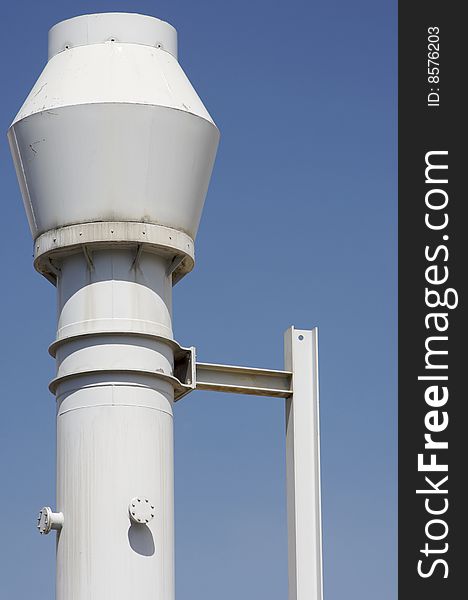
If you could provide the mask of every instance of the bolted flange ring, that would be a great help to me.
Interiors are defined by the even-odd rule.
[[[134,523],[141,524],[147,524],[154,518],[155,514],[155,504],[145,497],[140,496],[134,498],[130,501],[128,509],[130,518]]]

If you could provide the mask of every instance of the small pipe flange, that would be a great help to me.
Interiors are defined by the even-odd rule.
[[[147,524],[154,518],[155,514],[155,505],[148,498],[144,497],[135,497],[130,501],[128,509],[130,518],[134,523],[143,525]]]
[[[41,535],[45,535],[49,533],[53,529],[59,531],[62,527],[64,522],[64,518],[63,513],[54,513],[50,507],[43,507],[39,512],[37,523],[37,527]]]

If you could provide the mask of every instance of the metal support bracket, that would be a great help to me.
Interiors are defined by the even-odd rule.
[[[86,245],[83,245],[82,248],[84,256],[88,266],[88,268],[90,272],[94,271],[94,264],[92,258],[91,253],[89,249]]]
[[[175,401],[179,400],[194,389],[201,390],[286,398],[286,462],[288,541],[288,600],[323,600],[320,468],[318,358],[318,330],[299,330],[292,327],[285,332],[284,342],[285,352],[285,371],[196,362],[196,348],[182,348],[175,354],[174,375],[181,385],[175,388]]]

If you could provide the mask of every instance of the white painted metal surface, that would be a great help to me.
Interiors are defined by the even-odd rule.
[[[128,221],[163,225],[186,233],[194,240],[197,231],[219,139],[219,132],[174,56],[162,49],[141,43],[148,25],[154,23],[157,34],[162,22],[148,16],[136,21],[123,15],[118,24],[120,32],[126,30],[126,42],[105,41],[71,47],[52,56],[9,129],[9,138],[33,237],[52,229],[79,223],[110,221]],[[115,22],[115,15],[100,17],[101,26],[110,18],[109,32]],[[76,19],[58,26],[58,30],[73,28]],[[80,17],[78,23],[93,21],[96,17]]]
[[[57,362],[57,373],[50,386],[57,399],[57,513],[47,506],[41,510],[38,526],[42,534],[57,529],[57,600],[154,600],[174,600],[173,402],[195,388],[286,398],[287,491],[289,546],[289,600],[322,600],[317,331],[289,329],[285,336],[285,371],[196,363],[194,348],[180,348],[172,334],[172,285],[194,266],[194,243],[220,133],[177,62],[177,36],[171,25],[147,16],[110,13],[77,17],[54,26],[49,34],[49,62],[9,129],[9,141],[33,237],[36,268],[58,287],[58,334],[50,349]]]
[[[39,512],[37,523],[37,528],[41,535],[46,535],[53,530],[59,531],[63,528],[64,518],[63,513],[59,513],[53,512],[50,507],[43,507]]]
[[[172,338],[172,284],[193,267],[195,238],[220,134],[178,63],[175,31],[170,25],[152,17],[113,13],[80,17],[55,25],[49,36],[49,61],[9,129],[10,145],[33,237],[36,268],[58,286],[58,335],[51,349],[57,360],[57,374],[50,387],[57,397],[57,513],[46,507],[41,513],[40,525],[45,533],[63,515],[57,538],[57,600],[126,600],[130,598],[174,600],[173,408],[174,388],[180,385],[174,375],[174,353],[184,352]],[[129,511],[134,499],[148,501],[149,511]]]
[[[133,248],[136,256],[138,252],[145,251],[152,252],[167,257],[169,261],[174,284],[194,268],[194,242],[186,233],[165,226],[147,223],[128,222],[104,222],[82,223],[50,230],[37,237],[34,244],[34,264],[36,269],[55,284],[57,267],[54,261],[58,258],[76,253],[86,247],[86,252],[92,252],[96,249],[109,248]]]
[[[149,523],[155,517],[156,511],[156,507],[153,503],[153,501],[145,497],[138,497],[131,498],[128,508],[129,515],[131,520],[136,524],[144,525]]]
[[[291,327],[285,334],[285,368],[293,373],[293,394],[286,402],[286,440],[287,488],[289,600],[322,600],[323,596],[320,470],[318,355],[318,330],[301,330]]]
[[[177,58],[177,32],[170,24],[153,17],[132,13],[98,13],[78,16],[59,23],[52,27],[49,32],[49,59],[60,52],[79,46],[103,43],[110,41],[121,43],[128,43],[139,44],[163,49]]]
[[[285,370],[281,371],[197,362],[195,370],[195,389],[262,396],[281,397],[286,399],[286,461],[288,540],[288,600],[323,600],[320,458],[320,430],[318,364],[318,329],[302,330],[292,327],[285,332]]]
[[[57,600],[83,600],[91,598],[156,598],[174,600],[173,463],[172,384],[159,375],[172,374],[173,356],[171,317],[171,277],[166,274],[167,261],[158,255],[143,253],[135,263],[135,253],[130,250],[98,250],[91,255],[92,264],[83,253],[65,257],[59,264],[58,288],[57,373],[54,388],[57,399],[57,507],[64,515],[65,524],[57,540]],[[132,524],[128,510],[129,503],[133,497],[150,498],[156,515],[143,524]]]
[[[196,388],[202,390],[244,394],[249,395],[277,397],[289,398],[292,394],[292,372],[245,367],[196,362]]]

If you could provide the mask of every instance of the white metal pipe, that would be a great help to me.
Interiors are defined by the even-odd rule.
[[[79,253],[62,259],[59,266],[58,289],[57,379],[55,384],[57,399],[57,510],[64,514],[64,523],[57,540],[57,600],[125,600],[129,598],[174,600],[173,437],[172,411],[173,391],[170,381],[161,376],[172,374],[173,358],[171,320],[171,277],[167,275],[168,259],[144,251],[135,262],[136,250],[98,250],[89,256]],[[131,519],[129,505],[134,498],[141,499],[148,509],[147,522],[138,523]]]

